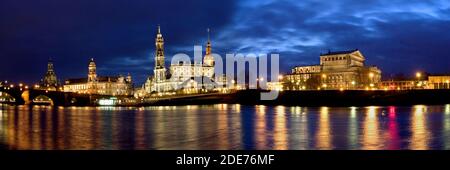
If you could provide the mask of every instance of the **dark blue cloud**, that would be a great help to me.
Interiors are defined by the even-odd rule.
[[[222,55],[232,52],[253,53],[280,53],[283,71],[288,72],[291,66],[318,63],[318,55],[328,50],[341,50],[359,48],[366,55],[368,64],[377,65],[384,71],[385,75],[398,72],[411,73],[417,70],[424,70],[430,72],[450,72],[448,65],[450,52],[448,46],[450,39],[450,2],[443,0],[426,1],[420,0],[386,0],[358,1],[350,0],[328,1],[269,0],[215,1],[202,0],[192,1],[171,0],[167,1],[132,1],[100,0],[94,1],[82,0],[70,2],[53,0],[35,1],[13,0],[3,0],[0,6],[0,56],[3,61],[0,65],[0,78],[5,79],[37,81],[45,71],[45,64],[48,57],[54,58],[58,75],[62,78],[85,76],[88,57],[95,57],[98,62],[100,74],[124,74],[131,72],[139,84],[152,72],[153,62],[154,38],[157,24],[161,24],[166,43],[167,58],[178,52],[188,52],[192,56],[193,45],[204,44],[206,37],[205,28],[212,27],[213,51]]]

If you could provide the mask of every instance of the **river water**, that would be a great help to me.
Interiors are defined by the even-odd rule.
[[[384,150],[413,149],[417,150],[438,149],[450,149],[450,105],[424,106],[426,105],[379,107],[375,106],[361,107],[298,107],[276,106],[252,106],[224,104],[211,105],[136,107],[62,107],[40,106],[0,106],[0,148],[7,149],[59,150],[70,149],[93,149],[97,150],[136,149],[212,149],[227,150],[231,149],[290,150],[342,149],[347,150]]]

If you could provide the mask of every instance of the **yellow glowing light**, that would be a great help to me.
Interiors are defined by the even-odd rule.
[[[25,85],[25,89],[28,89],[30,87],[26,86]]]
[[[343,91],[344,91],[344,88],[341,88],[338,90]]]
[[[374,84],[372,83],[371,82],[370,87],[374,87]]]
[[[352,81],[351,84],[354,85],[357,83],[354,81]]]
[[[417,78],[421,78],[422,74],[419,72],[417,72],[416,75]]]
[[[449,84],[450,82],[450,80],[446,80],[446,83]]]
[[[327,84],[323,84],[322,87],[326,88],[327,86]]]
[[[24,85],[21,83],[18,85],[21,87]]]
[[[324,74],[322,74],[322,78],[326,78],[327,76]]]
[[[369,73],[369,77],[372,78],[374,77],[374,73]]]
[[[9,86],[12,88],[14,88],[14,85],[12,84]]]
[[[446,104],[448,105],[445,105],[445,114],[450,114],[450,104]]]

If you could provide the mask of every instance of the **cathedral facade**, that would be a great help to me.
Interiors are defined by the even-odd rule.
[[[148,78],[142,88],[146,94],[181,91],[195,93],[200,91],[214,88],[215,84],[214,77],[215,79],[214,70],[215,63],[211,51],[212,51],[211,42],[209,36],[209,28],[208,31],[208,41],[206,45],[206,53],[201,62],[188,62],[182,61],[171,63],[169,69],[166,69],[165,63],[164,46],[164,40],[159,25],[156,36],[155,43],[156,50],[155,51],[155,64],[153,77]]]

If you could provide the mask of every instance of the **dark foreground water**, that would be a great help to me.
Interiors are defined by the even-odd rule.
[[[293,150],[310,149],[450,149],[450,105],[434,106],[419,105],[410,107],[294,107],[274,106],[252,106],[219,104],[221,105],[189,106],[168,106],[137,108],[94,107],[72,107],[26,106],[0,106],[0,148],[13,149],[273,149],[278,150],[289,149]]]

